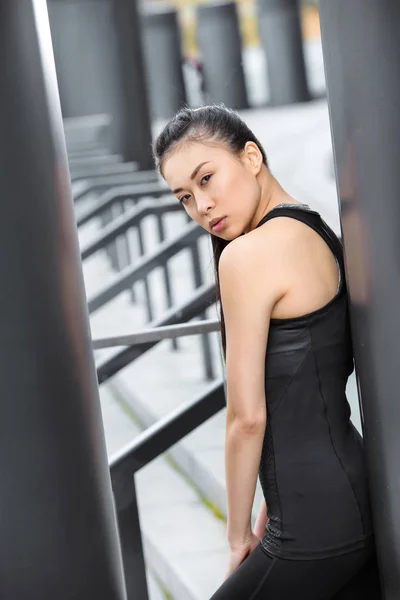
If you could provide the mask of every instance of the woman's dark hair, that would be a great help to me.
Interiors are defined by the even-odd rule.
[[[239,154],[244,148],[247,142],[254,142],[258,147],[262,155],[264,164],[268,166],[267,158],[264,149],[254,134],[235,111],[227,108],[223,105],[202,106],[196,109],[184,108],[177,113],[166,125],[155,141],[153,148],[153,154],[156,165],[161,171],[163,162],[167,155],[178,147],[182,143],[188,141],[221,142],[235,154]],[[220,301],[220,287],[218,271],[220,256],[229,242],[211,234],[217,293],[217,301]],[[226,340],[225,325],[222,305],[220,304],[221,336],[224,355],[226,350]]]

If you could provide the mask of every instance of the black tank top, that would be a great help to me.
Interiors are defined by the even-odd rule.
[[[260,222],[258,227],[275,217],[289,217],[301,221],[316,231],[325,241],[336,258],[341,275],[339,289],[333,300],[318,310],[300,317],[284,319],[271,319],[266,358],[265,383],[267,410],[267,423],[259,471],[260,481],[266,501],[269,518],[262,543],[263,549],[271,555],[290,559],[305,559],[326,558],[359,549],[372,542],[372,531],[367,480],[362,439],[350,420],[350,409],[345,392],[347,380],[353,369],[353,356],[350,332],[342,246],[338,239],[317,213],[301,205],[294,207],[281,206],[270,211]]]

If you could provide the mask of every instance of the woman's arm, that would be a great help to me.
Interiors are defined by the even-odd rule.
[[[279,288],[279,279],[275,277],[273,262],[268,257],[264,236],[251,234],[236,240],[227,246],[221,257],[219,269],[222,304],[225,318],[227,346],[226,353],[227,397],[225,460],[228,517],[227,534],[232,551],[253,541],[251,528],[251,515],[266,424],[265,372],[265,357],[271,312],[275,304],[283,294]]]
[[[264,537],[266,525],[268,520],[267,515],[267,508],[265,498],[263,498],[261,502],[255,524],[254,525],[254,535],[260,540]]]

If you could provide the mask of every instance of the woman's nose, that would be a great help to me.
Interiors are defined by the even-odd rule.
[[[201,194],[197,196],[197,208],[198,212],[202,215],[207,215],[210,210],[215,206],[215,204],[210,197],[206,194]]]

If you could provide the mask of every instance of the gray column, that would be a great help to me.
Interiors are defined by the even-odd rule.
[[[399,200],[400,172],[398,161],[400,154],[400,5],[398,0],[320,0],[324,55],[341,209],[341,216],[352,311],[352,323],[355,356],[359,382],[377,544],[386,600],[397,600],[400,595],[400,410],[399,392],[400,336],[400,272],[399,268],[400,246],[400,204]]]
[[[197,24],[197,42],[199,47],[203,69],[204,85],[204,99],[206,103],[216,103],[223,102],[226,106],[236,109],[244,109],[248,107],[248,102],[243,67],[242,46],[237,12],[235,2],[221,2],[217,1],[209,3],[198,5],[196,12]]]
[[[0,79],[2,83],[0,98],[0,191],[2,202],[0,225],[0,331],[1,335],[0,356],[0,488],[1,508],[0,531],[0,597],[6,599],[31,600],[34,596],[46,600],[96,599],[101,600],[125,600],[125,593],[95,371],[66,156],[47,12],[45,0],[2,0],[0,11]]]
[[[151,169],[153,165],[150,150],[151,132],[137,9],[135,0],[48,0],[49,12],[63,117],[78,117],[97,114],[107,114],[112,116],[111,137],[111,150],[123,156],[125,161],[136,161],[142,169]]]
[[[265,52],[268,69],[268,76],[270,95],[270,103],[276,106],[307,101],[310,97],[307,80],[300,17],[299,0],[257,0],[259,31],[260,38]]]
[[[144,68],[142,44],[137,4],[138,0],[110,0],[113,5],[114,20],[116,28],[118,67],[118,73],[122,88],[119,131],[122,142],[122,153],[126,161],[136,161],[142,170],[154,170],[154,164],[151,151],[152,136],[149,105]]]
[[[170,118],[181,108],[186,104],[187,100],[183,72],[183,58],[181,48],[181,35],[176,8],[155,4],[142,4],[141,26],[144,48],[144,56],[152,116],[158,118]]]

